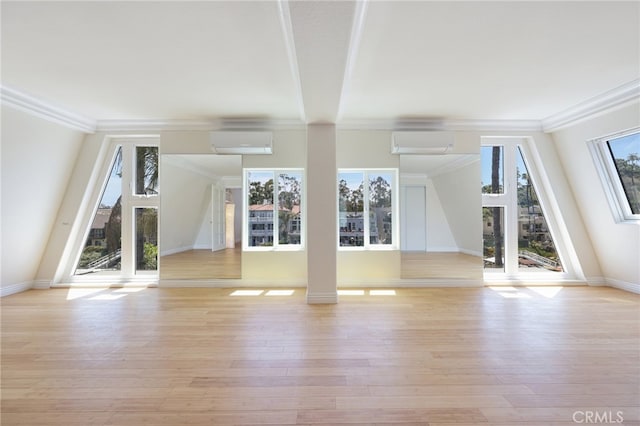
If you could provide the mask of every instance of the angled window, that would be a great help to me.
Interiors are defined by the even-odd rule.
[[[517,184],[518,224],[518,263],[520,270],[538,269],[542,268],[553,271],[563,271],[557,250],[538,197],[537,192],[527,168],[520,147],[517,148]]]
[[[143,144],[141,139],[112,141],[110,149],[114,152],[104,183],[100,188],[101,193],[90,222],[87,226],[86,239],[70,276],[70,281],[98,280],[107,274],[110,279],[119,278],[129,280],[135,280],[137,276],[158,276],[158,178],[159,170],[157,145]]]
[[[609,204],[615,219],[619,223],[640,223],[640,129],[635,129],[630,131],[591,141],[589,145]]]
[[[565,272],[552,231],[549,225],[549,218],[540,199],[535,177],[540,175],[542,171],[537,169],[538,174],[534,176],[525,155],[526,151],[522,140],[508,140],[497,138],[498,145],[488,144],[482,147],[482,154],[483,246],[484,269],[486,273],[496,273],[514,277],[542,273],[555,274]]]
[[[97,209],[91,224],[86,242],[76,266],[75,275],[81,275],[100,272],[120,271],[121,263],[122,191],[122,147],[118,147],[117,152],[112,163],[109,176]]]
[[[300,249],[303,245],[304,218],[302,209],[303,201],[303,171],[299,169],[281,170],[267,170],[255,169],[253,170],[245,170],[245,191],[247,198],[247,208],[245,212],[245,227],[247,231],[244,243],[245,249]]]
[[[340,170],[338,174],[338,231],[339,247],[344,248],[353,247],[351,248],[393,249],[397,247],[397,231],[398,223],[394,219],[397,208],[397,193],[396,189],[397,175],[397,170],[389,169],[373,169],[371,170]]]

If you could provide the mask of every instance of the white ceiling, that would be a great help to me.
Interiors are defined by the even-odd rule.
[[[499,2],[299,1],[270,1],[248,2],[2,2],[2,85],[96,120],[211,119],[224,118],[294,120],[309,122],[347,122],[351,120],[421,118],[512,120],[542,120],[617,87],[636,81],[640,76],[640,2]]]

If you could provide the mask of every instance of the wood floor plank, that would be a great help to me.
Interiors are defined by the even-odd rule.
[[[368,293],[340,298],[339,305],[307,306],[304,290],[298,289],[289,297],[231,296],[236,289],[172,288],[64,290],[32,291],[1,298],[1,425],[223,425],[286,424],[329,425],[479,425],[514,426],[569,425],[576,410],[623,411],[625,425],[640,424],[640,296],[609,288],[564,287],[551,297],[533,288],[510,289],[508,298],[497,288],[396,289],[395,296],[376,297]]]

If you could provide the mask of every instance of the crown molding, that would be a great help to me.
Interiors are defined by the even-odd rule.
[[[539,120],[498,120],[476,119],[452,119],[450,120],[445,120],[444,125],[446,130],[457,131],[498,131],[521,132],[539,132],[543,129]]]
[[[164,131],[177,131],[200,130],[206,131],[211,130],[215,130],[219,127],[214,120],[209,121],[203,120],[173,120],[151,119],[124,119],[120,120],[98,120],[96,130],[102,132],[137,131],[151,131],[155,132]]]
[[[580,103],[572,107],[546,118],[541,121],[543,131],[548,133],[553,132],[572,125],[597,115],[599,115],[620,107],[632,102],[640,100],[640,79],[637,79]]]
[[[505,120],[422,118],[376,119],[352,119],[340,120],[335,126],[340,130],[383,130],[392,131],[423,130],[456,131],[553,132],[634,102],[640,101],[640,79],[637,79],[541,120]],[[201,131],[224,130],[305,130],[307,124],[301,119],[235,118],[223,118],[206,120],[190,119],[151,119],[97,120],[74,112],[16,89],[1,85],[0,90],[0,97],[2,104],[22,111],[34,116],[86,133],[132,131]],[[283,1],[283,6],[288,7],[287,2]]]
[[[200,120],[180,119],[157,119],[140,120],[136,119],[126,120],[99,120],[96,127],[97,131],[106,132],[129,131],[203,131],[226,130],[302,130],[306,128],[305,123],[300,120],[266,119],[225,118],[223,119]]]
[[[22,111],[34,116],[86,133],[94,133],[96,130],[96,120],[70,111],[47,101],[32,96],[13,88],[8,87],[4,85],[0,87],[0,97],[2,104]]]
[[[386,120],[381,119],[344,120],[337,124],[337,128],[341,130],[377,130],[400,131],[499,131],[522,132],[538,132],[542,130],[542,126],[538,120],[493,120],[471,119],[450,119],[428,118],[411,118],[407,119]]]

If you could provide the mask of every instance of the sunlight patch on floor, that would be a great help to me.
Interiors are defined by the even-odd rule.
[[[105,293],[106,294],[101,294],[88,298],[88,300],[108,300],[106,301],[116,300],[127,296],[127,294],[123,294]]]
[[[69,288],[67,295],[66,300],[73,300],[86,297],[94,294],[99,293],[105,290],[105,288]]]
[[[294,294],[295,290],[270,290],[264,295],[267,296],[290,296]]]
[[[343,296],[361,296],[365,294],[365,291],[363,290],[343,290],[339,289],[338,291],[337,289],[337,294]]]
[[[235,290],[229,295],[232,296],[242,296],[240,297],[249,296],[259,296],[265,291],[263,290]]]
[[[369,293],[370,296],[394,296],[396,295],[396,291],[394,290],[389,290],[381,289],[379,290],[370,290]]]
[[[546,298],[554,298],[564,287],[558,286],[531,286],[526,288]]]
[[[521,299],[530,299],[532,296],[524,292],[520,289],[510,286],[490,286],[489,288],[505,298],[509,298],[514,299],[516,298]]]

